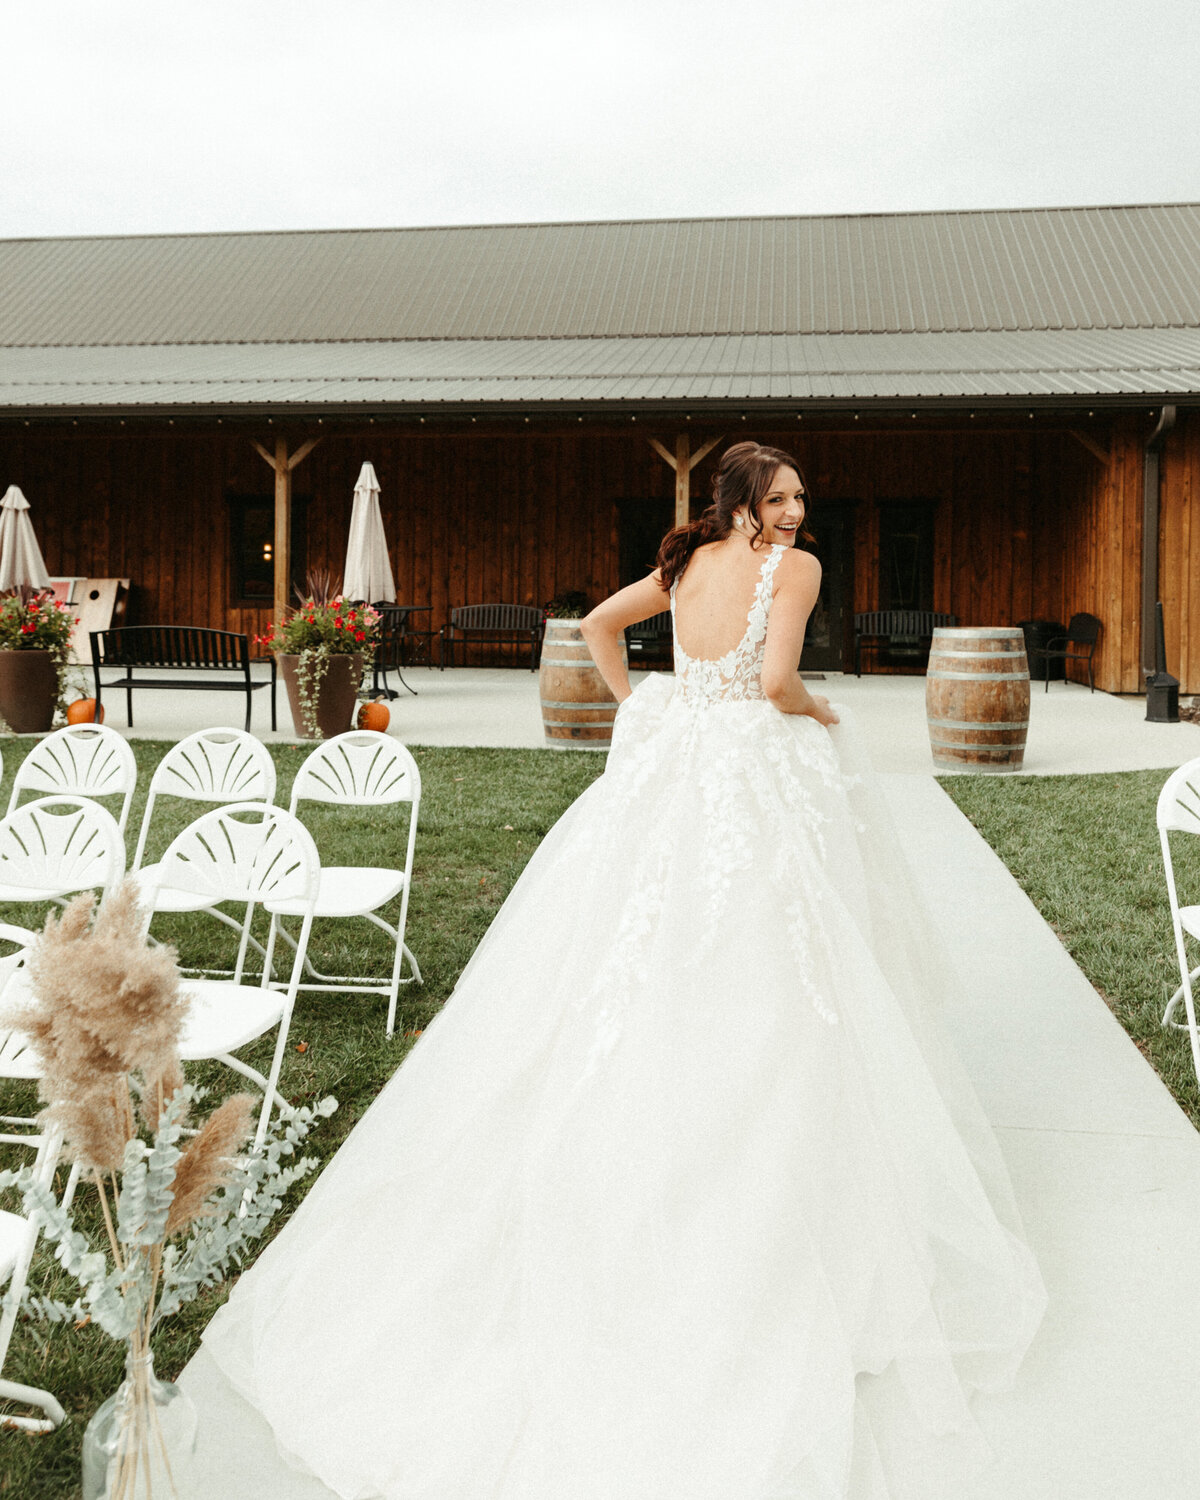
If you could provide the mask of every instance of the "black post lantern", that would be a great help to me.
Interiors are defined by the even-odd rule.
[[[1156,606],[1156,644],[1155,671],[1147,676],[1147,709],[1146,718],[1147,722],[1179,723],[1179,708],[1178,704],[1179,680],[1166,671],[1166,658],[1163,607],[1159,600]]]

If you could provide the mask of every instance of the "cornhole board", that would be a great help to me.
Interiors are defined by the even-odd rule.
[[[86,580],[80,577],[50,578],[49,583],[50,593],[59,604],[71,604],[75,602],[76,594],[79,585],[83,584]]]
[[[78,622],[72,632],[70,653],[73,660],[84,663],[91,663],[90,633],[123,624],[130,586],[130,579],[96,579],[90,578],[77,581],[74,597],[70,602],[75,610]]]

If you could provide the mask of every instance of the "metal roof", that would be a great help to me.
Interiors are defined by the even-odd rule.
[[[501,340],[803,334],[877,334],[1196,327],[1200,322],[1200,203],[1150,206],[826,217],[678,220],[410,229],[0,241],[0,346],[266,343],[430,339]]]
[[[1143,397],[1200,393],[1200,330],[1094,330],[1063,332],[725,336],[588,339],[448,340],[298,344],[8,349],[0,362],[0,407],[26,411],[70,410],[303,408],[324,411],[356,406],[585,405],[619,402],[968,400]]]

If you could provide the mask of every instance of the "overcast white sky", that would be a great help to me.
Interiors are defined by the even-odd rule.
[[[553,0],[171,0],[0,0],[4,101],[0,124],[0,237],[756,214],[790,214],[1200,200],[1200,4],[1195,0],[664,0],[601,0],[585,7]]]

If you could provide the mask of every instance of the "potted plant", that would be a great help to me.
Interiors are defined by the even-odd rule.
[[[63,605],[48,591],[37,591],[25,585],[0,595],[0,715],[13,733],[44,733],[51,728],[56,710],[64,712],[70,638],[76,619],[69,606]]]
[[[345,600],[329,573],[309,573],[306,594],[279,627],[273,625],[255,641],[274,653],[286,687],[296,733],[305,738],[330,738],[351,728],[359,688],[378,644],[381,615],[369,605]]]
[[[196,1412],[184,1390],[155,1376],[150,1338],[161,1321],[223,1278],[267,1227],[287,1188],[317,1165],[295,1151],[314,1123],[337,1108],[331,1097],[308,1109],[282,1111],[258,1149],[246,1151],[256,1105],[248,1094],[229,1097],[202,1120],[194,1112],[205,1091],[184,1084],[177,1051],[188,1008],[172,949],[148,946],[137,886],[131,879],[93,915],[94,896],[78,896],[57,921],[51,917],[28,962],[31,998],[5,1019],[29,1038],[41,1060],[39,1094],[46,1106],[38,1120],[96,1190],[104,1228],[89,1236],[31,1168],[0,1173],[0,1187],[20,1190],[28,1212],[37,1212],[63,1270],[78,1282],[82,1294],[72,1303],[26,1290],[21,1306],[32,1316],[81,1328],[92,1323],[125,1346],[125,1381],[94,1415],[83,1438],[83,1500],[169,1500],[188,1462],[196,1437]]]

